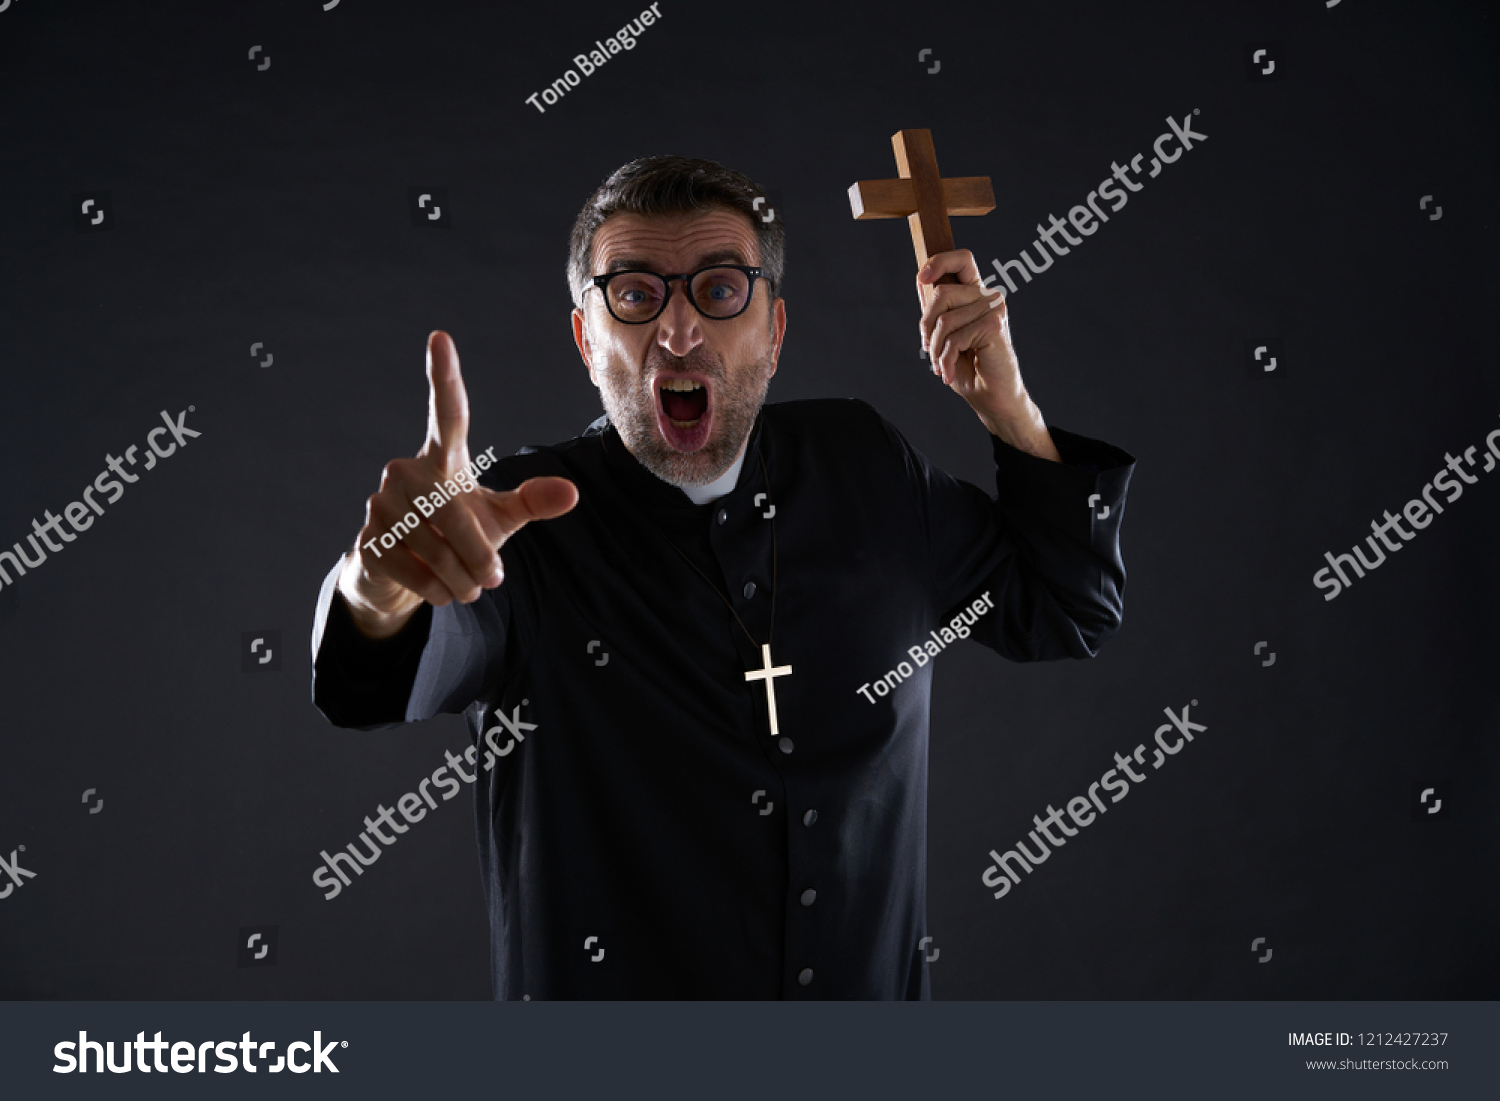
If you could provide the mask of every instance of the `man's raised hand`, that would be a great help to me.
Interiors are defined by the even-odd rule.
[[[578,495],[574,483],[559,477],[533,477],[510,491],[499,492],[475,485],[427,515],[413,503],[468,468],[468,401],[452,339],[443,331],[433,331],[428,340],[429,415],[427,437],[415,458],[397,458],[386,464],[378,491],[368,498],[365,522],[339,579],[339,587],[361,631],[372,637],[386,637],[400,630],[424,600],[436,606],[477,600],[482,589],[498,587],[504,579],[498,550],[506,540],[528,522],[557,517],[575,506]],[[395,534],[395,543],[387,547],[380,537]]]
[[[933,254],[917,274],[917,291],[923,310],[919,323],[924,349],[928,352],[934,374],[969,403],[989,432],[1015,448],[1050,461],[1062,460],[1039,409],[1026,392],[1009,329],[1007,304],[999,288],[989,288],[981,279],[971,252],[958,249]],[[973,353],[972,364],[958,354],[965,351]],[[952,277],[956,282],[942,283],[943,277]]]

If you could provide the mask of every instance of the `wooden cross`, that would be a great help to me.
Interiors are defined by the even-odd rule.
[[[853,217],[858,220],[907,217],[919,269],[935,254],[955,248],[948,216],[980,216],[996,207],[989,177],[941,178],[929,129],[900,130],[891,137],[900,178],[855,182],[848,191]],[[949,272],[939,279],[937,283],[958,283],[957,277]],[[972,352],[963,352],[960,358],[972,367]]]
[[[774,694],[774,677],[793,673],[790,665],[773,667],[768,644],[762,644],[764,667],[759,670],[745,671],[745,681],[764,680],[767,693],[770,733],[773,738],[778,737],[777,717]]]

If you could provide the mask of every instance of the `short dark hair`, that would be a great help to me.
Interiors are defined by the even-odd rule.
[[[611,214],[632,213],[648,216],[695,213],[723,207],[747,215],[755,231],[761,267],[772,298],[778,297],[784,268],[784,230],[780,211],[768,222],[755,204],[757,199],[769,201],[762,188],[741,173],[708,160],[658,154],[631,161],[612,172],[583,206],[571,230],[567,274],[575,305],[581,309],[583,296],[591,276],[592,248],[597,229]]]

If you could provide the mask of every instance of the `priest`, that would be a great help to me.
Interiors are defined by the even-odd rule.
[[[428,337],[429,435],[417,456],[388,462],[353,546],[326,576],[314,620],[312,700],[332,724],[369,731],[462,711],[473,744],[452,768],[473,783],[479,855],[490,926],[493,992],[496,999],[927,999],[926,810],[931,669],[912,652],[958,630],[1014,662],[1092,657],[1121,624],[1125,572],[1117,538],[1134,458],[1117,447],[1046,423],[1022,383],[1003,298],[989,292],[967,250],[936,253],[917,274],[921,336],[935,377],[966,401],[991,440],[996,496],[935,468],[879,413],[859,398],[764,403],[786,331],[783,222],[759,216],[764,192],[744,175],[709,161],[659,155],[630,162],[610,175],[585,204],[570,235],[571,332],[605,412],[577,438],[470,465],[468,404],[453,340],[440,331]],[[995,700],[995,734],[1004,735],[1003,700]],[[885,694],[859,691],[880,678]]]

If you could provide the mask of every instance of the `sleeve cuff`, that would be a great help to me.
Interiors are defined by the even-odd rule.
[[[312,642],[313,656],[312,698],[315,705],[336,726],[369,729],[405,722],[405,712],[431,630],[433,606],[423,603],[400,631],[386,639],[369,639],[359,629],[336,585],[343,560],[326,576],[315,619]]]
[[[1091,544],[1096,526],[1119,518],[1136,458],[1112,444],[1047,425],[1062,462],[1054,462],[1016,449],[997,437],[991,436],[999,503],[1006,508],[1061,527],[1082,542]]]
[[[400,631],[386,639],[372,639],[359,630],[341,593],[336,591],[330,604],[321,653],[325,659],[337,654],[336,663],[348,681],[383,681],[397,670],[409,665],[414,671],[429,638],[433,608],[424,601]]]

